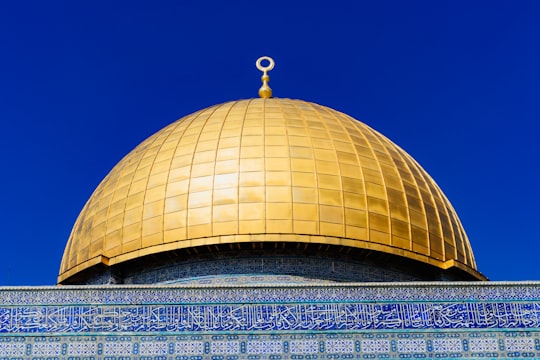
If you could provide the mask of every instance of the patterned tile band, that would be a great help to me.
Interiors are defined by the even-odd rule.
[[[420,301],[485,301],[540,300],[540,282],[489,283],[485,282],[450,283],[446,282],[437,283],[433,282],[421,283],[412,282],[410,283],[349,283],[312,285],[234,286],[127,286],[75,286],[14,288],[0,288],[0,305],[17,305],[23,303],[29,305],[96,304],[104,303],[115,304],[127,304],[228,303],[295,302],[332,301],[347,302],[365,302]]]
[[[352,303],[249,304],[191,305],[81,306],[47,306],[0,308],[0,333],[88,333],[111,332],[135,333],[144,332],[227,332],[258,331],[385,330],[450,329],[472,328],[477,329],[540,329],[540,302],[525,302],[521,303],[404,303],[382,304]]]
[[[465,358],[540,358],[540,333],[512,331],[503,333],[496,333],[472,331],[447,333],[437,332],[412,332],[400,335],[385,333],[375,335],[363,333],[333,334],[315,333],[311,334],[219,335],[204,335],[114,336],[108,335],[86,336],[54,336],[46,337],[30,336],[4,337],[0,343],[0,359],[24,359],[43,360],[47,359],[70,360],[78,359],[95,360],[106,360],[147,359],[158,360],[249,359],[326,359],[330,358],[381,359],[425,358],[432,359]]]

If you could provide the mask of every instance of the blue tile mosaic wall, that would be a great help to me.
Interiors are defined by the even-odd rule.
[[[373,334],[369,333],[341,333],[273,334],[251,335],[242,334],[224,335],[169,335],[147,336],[125,335],[67,336],[12,336],[0,338],[0,359],[63,359],[104,359],[113,360],[140,359],[167,360],[171,359],[194,360],[213,359],[217,360],[234,359],[397,359],[417,358],[440,359],[458,358],[462,359],[483,358],[540,358],[540,333],[516,331],[501,333],[469,331],[448,333],[432,332],[388,333]]]
[[[446,283],[323,284],[238,286],[69,286],[20,288],[0,288],[0,359],[216,359],[344,359],[463,358],[540,358],[540,283]]]

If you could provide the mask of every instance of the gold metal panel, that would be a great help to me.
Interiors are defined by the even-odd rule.
[[[290,220],[273,220],[267,219],[266,222],[266,232],[271,233],[288,233],[292,232],[292,221]]]
[[[341,190],[341,179],[339,176],[333,175],[319,174],[318,177],[318,187],[322,189]]]
[[[124,226],[122,229],[122,241],[132,241],[137,240],[141,238],[141,230],[142,224],[139,222],[133,224]]]
[[[240,180],[239,185],[242,187],[247,186],[245,187],[264,185],[265,183],[265,177],[266,173],[263,171],[249,171],[247,172],[241,172],[240,175]]]
[[[391,221],[392,233],[396,236],[407,239],[410,238],[410,230],[409,225],[407,222],[398,220],[396,219],[392,219]]]
[[[258,220],[265,219],[266,208],[264,203],[240,203],[239,206],[239,220]],[[262,228],[264,230],[264,223]]]
[[[214,236],[219,235],[225,235],[233,233],[238,233],[238,229],[239,225],[237,221],[228,221],[224,222],[214,222],[213,225],[213,234]]]
[[[365,181],[373,184],[383,184],[383,180],[381,174],[379,170],[374,170],[367,168],[364,167],[362,173],[363,171],[363,176]]]
[[[295,146],[290,146],[290,150],[289,148],[291,158],[294,159],[313,159],[313,149],[309,147]]]
[[[299,234],[310,234],[317,233],[318,223],[317,221],[294,220],[293,223],[293,232]]]
[[[340,237],[344,236],[344,225],[342,224],[330,223],[322,222],[322,220],[319,224],[320,230],[320,234],[323,235],[333,236]],[[329,241],[325,241],[325,243],[332,243]]]
[[[366,198],[364,194],[358,194],[347,192],[343,192],[344,201],[344,205],[346,208],[357,209],[366,209]]]
[[[368,210],[371,212],[375,212],[387,216],[389,212],[388,209],[388,205],[387,201],[382,199],[369,196],[367,197],[368,203]]]
[[[367,195],[381,199],[386,199],[386,190],[383,185],[382,185],[367,182],[365,183],[366,189],[366,191]]]
[[[159,217],[155,217],[143,221],[142,231],[142,235],[143,237],[161,232],[163,225],[163,217],[161,216],[157,216]]]
[[[191,179],[212,175],[214,172],[214,168],[213,163],[195,163],[192,165],[191,172]]]
[[[227,188],[214,190],[213,195],[213,205],[218,205],[233,204],[238,202],[238,188],[234,187],[235,188]]]
[[[338,166],[335,162],[318,160],[316,162],[316,171],[321,174],[327,174],[334,175],[338,173],[339,173],[339,168]]]
[[[119,233],[115,233],[105,237],[103,239],[104,248],[106,249],[108,254],[112,253],[111,249],[113,249],[117,247],[121,247],[122,239],[119,235]]]
[[[237,159],[239,156],[240,147],[229,147],[227,148],[220,148],[217,152],[216,156],[216,160],[230,160]],[[220,147],[222,144],[222,142],[220,142]]]
[[[141,241],[142,245],[141,247],[143,248],[161,244],[163,239],[161,233],[157,233],[146,236],[143,236],[142,240]],[[131,249],[131,251],[132,251],[137,249]]]
[[[369,224],[369,228],[372,229],[382,232],[387,233],[389,233],[389,220],[387,216],[369,212],[368,215]]]
[[[137,250],[141,248],[141,242],[139,241],[130,241],[124,240],[122,244],[122,252],[129,252]]]
[[[267,202],[272,203],[277,202],[275,203],[286,202],[291,203],[292,199],[291,187],[287,186],[266,186],[266,194]]]
[[[295,136],[289,135],[289,142],[290,144],[294,144],[296,146],[303,146],[311,148],[312,145],[309,137],[299,136]],[[313,150],[310,151],[313,152]]]
[[[351,165],[342,163],[341,162],[340,167],[341,176],[351,178],[358,178],[362,176],[361,168],[357,165]]]
[[[223,161],[216,161],[215,166],[215,174],[217,174],[230,173],[238,171],[239,167],[238,160],[225,160]],[[211,167],[211,165],[208,166]]]
[[[321,160],[328,161],[334,164],[336,163],[336,154],[334,149],[321,149],[315,148],[314,151],[315,157],[317,160]]]
[[[177,229],[165,230],[164,233],[164,242],[166,243],[182,241],[180,240],[186,238],[186,228],[175,228]],[[174,246],[173,249],[175,248]]]
[[[201,192],[203,191],[212,189],[214,180],[214,176],[203,176],[201,177],[196,177],[192,178],[189,187],[189,191],[192,192]]]
[[[155,217],[160,215],[163,214],[164,206],[164,201],[165,200],[161,199],[150,203],[148,203],[144,205],[143,214],[143,219],[147,219]]]
[[[240,157],[244,159],[245,158],[252,158],[259,159],[264,158],[265,154],[265,150],[264,146],[260,145],[263,143],[259,143],[258,145],[250,146],[242,146],[241,148]]]
[[[107,229],[106,234],[116,231],[122,227],[123,223],[124,214],[123,213],[112,216],[110,216],[107,221]]]
[[[291,167],[293,171],[298,172],[304,172],[313,173],[315,170],[315,164],[313,160],[307,159],[292,158],[291,161]]]
[[[265,167],[266,171],[290,171],[290,162],[287,160],[282,159],[282,158],[273,157],[271,158],[266,158]]]
[[[162,201],[165,196],[165,186],[160,186],[149,189],[146,190],[145,199],[145,203],[151,203],[157,201]]]
[[[319,198],[319,202],[320,204],[331,205],[342,205],[342,192],[338,190],[336,190],[318,189]]]
[[[321,205],[319,208],[319,217],[320,221],[325,222],[339,224],[343,224],[344,221],[343,216],[344,216],[342,207],[334,206],[329,206]]]
[[[213,212],[212,217],[213,215],[212,221],[217,222],[234,221],[238,220],[238,204],[231,204],[229,205],[225,205],[213,206]]]
[[[184,211],[179,211],[171,213],[165,214],[164,217],[164,230],[169,230],[176,229],[185,228],[187,224],[186,223],[187,210],[182,210]]]
[[[312,203],[313,205],[314,201],[316,201],[318,193],[316,188],[306,187],[293,187],[292,189],[292,193],[293,201],[296,203]]]
[[[241,159],[240,162],[240,171],[243,172],[260,171],[264,171],[264,163],[265,163],[264,159],[256,158],[258,159]]]
[[[265,173],[266,179],[266,184],[270,186],[278,185],[291,185],[291,173],[287,171],[270,171]]]
[[[344,235],[348,238],[353,239],[367,239],[367,229],[349,225],[347,225],[345,231],[346,229],[346,234]],[[355,245],[352,246],[357,246],[355,243]],[[356,241],[352,242],[356,243]]]
[[[198,192],[190,193],[189,196],[188,201],[188,205],[189,209],[196,208],[206,207],[212,204],[212,191],[201,191],[203,192]]]
[[[365,193],[364,192],[364,184],[362,180],[363,179],[359,179],[347,177],[341,177],[342,186],[344,191],[352,193],[361,194]]]
[[[187,209],[187,194],[183,194],[181,195],[170,197],[165,199],[165,213],[169,213],[176,212],[178,211]]]
[[[242,233],[261,233],[261,231],[265,231],[265,220],[243,220],[239,221],[239,232]]]
[[[266,219],[292,219],[292,204],[289,202],[285,203],[266,203]]]
[[[305,220],[318,221],[318,205],[314,204],[293,203],[293,218],[296,220]]]
[[[166,191],[166,198],[178,195],[182,195],[187,193],[189,188],[189,182],[188,180],[184,180],[182,181],[178,181],[170,182],[167,184]]]
[[[391,242],[390,234],[386,232],[377,231],[377,230],[370,229],[369,232],[369,237],[371,242],[386,244],[390,244]]]
[[[362,210],[358,210],[349,208],[345,208],[345,223],[348,225],[362,228],[366,228],[367,226],[367,215],[366,211]]]
[[[244,100],[218,105],[188,116],[165,128],[142,143],[123,159],[98,187],[77,219],[64,254],[59,277],[61,281],[96,264],[103,254],[111,265],[144,255],[183,247],[215,244],[219,242],[262,241],[305,241],[351,246],[393,253],[444,268],[458,266],[479,279],[470,245],[457,215],[438,187],[410,156],[390,141],[360,122],[331,109],[298,100],[268,98]]]

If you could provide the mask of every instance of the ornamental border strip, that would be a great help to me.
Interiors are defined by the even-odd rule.
[[[0,307],[0,334],[18,333],[81,333],[194,332],[259,332],[304,331],[408,330],[431,329],[435,330],[476,329],[540,329],[540,302],[468,303],[405,303],[382,304],[378,303],[318,303],[272,304],[163,305],[89,305]]]
[[[410,283],[353,283],[294,285],[286,284],[278,285],[195,286],[191,285],[147,285],[143,286],[115,285],[96,286],[92,285],[43,287],[0,287],[0,305],[15,305],[19,304],[38,305],[86,304],[107,302],[117,304],[202,303],[278,302],[295,302],[328,301],[353,302],[434,301],[527,301],[540,299],[540,282],[503,282],[499,283],[475,282],[458,282],[454,283],[442,282],[435,283],[423,282],[412,282]]]

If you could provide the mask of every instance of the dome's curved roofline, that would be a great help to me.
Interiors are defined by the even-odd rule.
[[[437,185],[412,157],[377,131],[345,114],[323,106],[299,100],[270,98],[238,100],[215,105],[179,119],[145,140],[118,163],[97,188],[81,212],[66,247],[58,279],[60,283],[80,272],[98,264],[110,266],[150,254],[203,245],[240,242],[281,241],[330,244],[371,249],[405,257],[433,265],[441,269],[458,268],[478,279],[485,279],[476,269],[471,247],[456,212]]]

